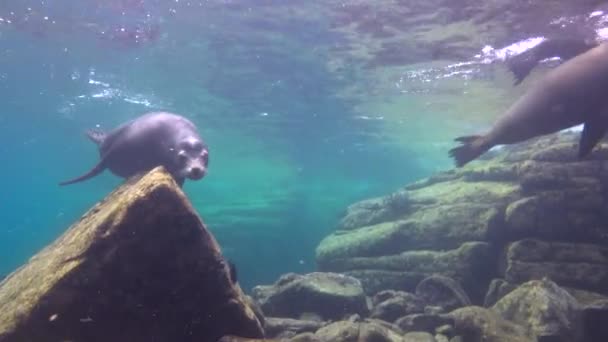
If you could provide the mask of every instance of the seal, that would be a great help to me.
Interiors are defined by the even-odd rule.
[[[450,150],[449,154],[455,161],[457,166],[460,167],[473,160],[494,146],[521,142],[537,136],[545,135],[578,125],[585,124],[579,142],[578,158],[582,158],[587,155],[604,135],[608,127],[608,97],[605,92],[608,87],[608,43],[603,43],[568,60],[549,72],[536,83],[505,112],[501,115],[485,135],[464,136],[456,138],[462,145]]]
[[[141,172],[148,171],[158,166],[164,166],[172,175],[181,188],[185,179],[198,180],[205,176],[209,161],[209,154],[207,146],[200,137],[196,127],[191,121],[177,114],[166,112],[150,112],[142,115],[117,127],[108,133],[98,130],[87,130],[86,135],[98,146],[100,158],[99,162],[89,171],[85,174],[76,178],[59,183],[61,186],[80,182],[95,177],[107,168],[116,176],[127,178]]]
[[[519,54],[509,57],[506,62],[507,68],[513,73],[515,80],[514,85],[520,84],[528,75],[535,66],[542,60],[554,57],[559,57],[564,62],[589,50],[599,45],[596,41],[579,37],[554,37],[552,38],[547,38],[537,45]]]

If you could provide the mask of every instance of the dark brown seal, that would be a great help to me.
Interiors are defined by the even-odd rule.
[[[519,54],[510,57],[505,61],[508,68],[513,74],[515,78],[514,84],[517,85],[522,82],[539,62],[547,58],[558,57],[564,62],[592,49],[599,44],[595,41],[578,37],[555,37],[546,39],[537,45]]]
[[[87,132],[88,137],[98,145],[100,157],[98,164],[85,174],[79,177],[60,183],[60,185],[72,184],[94,177],[107,168],[114,174],[123,178],[127,178],[141,172],[147,171],[159,166],[164,166],[181,186],[186,178],[196,180],[203,178],[207,170],[209,158],[208,148],[199,135],[196,126],[189,120],[179,115],[167,112],[150,112],[123,124],[108,133],[91,130]]]
[[[570,59],[548,73],[510,107],[493,125],[489,132],[483,135],[467,136],[455,138],[463,144],[449,151],[449,155],[455,159],[456,165],[460,167],[473,160],[491,148],[497,145],[518,143],[531,138],[552,133],[584,123],[584,127],[579,144],[579,158],[586,156],[604,135],[608,127],[608,47],[608,43],[604,43]]]

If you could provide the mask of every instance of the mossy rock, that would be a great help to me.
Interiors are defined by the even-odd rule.
[[[207,229],[180,188],[161,166],[144,175],[132,178],[92,208],[60,237],[29,260],[29,262],[7,277],[0,285],[0,341],[149,341],[154,340],[197,341],[218,339],[224,335],[232,334],[255,338],[264,336],[262,327],[234,279],[215,239]]]

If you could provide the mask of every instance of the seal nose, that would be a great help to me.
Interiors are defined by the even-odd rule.
[[[190,178],[194,179],[198,179],[202,178],[204,174],[204,170],[202,168],[198,167],[192,167],[190,170]]]

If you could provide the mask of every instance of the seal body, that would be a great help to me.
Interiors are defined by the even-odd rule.
[[[92,178],[108,168],[113,174],[123,178],[128,178],[138,173],[150,170],[158,166],[164,166],[181,186],[186,178],[196,180],[203,178],[207,170],[209,159],[209,154],[207,146],[200,137],[196,127],[191,121],[179,115],[167,112],[150,112],[123,124],[108,133],[91,130],[87,131],[87,136],[98,145],[100,158],[98,164],[85,174],[79,177],[59,183],[63,185],[76,183]]]
[[[608,43],[597,46],[567,61],[549,72],[500,116],[489,131],[485,135],[465,136],[456,138],[462,145],[453,149],[449,153],[455,160],[457,167],[462,166],[484,153],[495,145],[510,144],[521,142],[531,138],[552,133],[581,124],[585,124],[579,144],[579,158],[587,155],[604,135],[608,126],[608,70]]]
[[[522,53],[509,58],[506,63],[508,68],[513,74],[515,78],[515,85],[521,83],[530,73],[533,68],[542,60],[554,57],[559,57],[562,61],[566,61],[575,57],[599,45],[595,41],[577,37],[553,37],[555,38],[546,39],[537,45]]]

